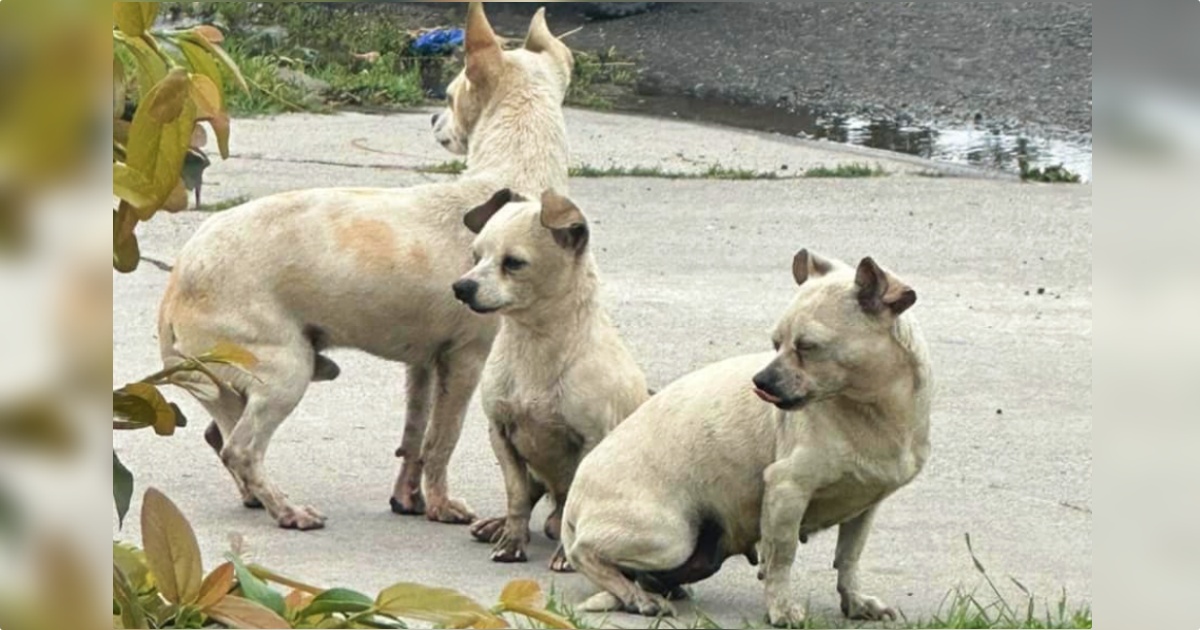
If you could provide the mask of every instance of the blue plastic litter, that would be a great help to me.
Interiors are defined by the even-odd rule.
[[[456,28],[448,29],[435,29],[422,34],[412,43],[412,49],[419,54],[429,55],[444,54],[463,44],[465,35],[463,29]]]

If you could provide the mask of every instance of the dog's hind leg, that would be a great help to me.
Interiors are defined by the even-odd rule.
[[[605,591],[590,598],[578,608],[585,612],[606,612],[621,611],[653,617],[662,616],[673,616],[675,612],[673,607],[665,597],[647,592],[625,575],[621,568],[601,557],[588,543],[580,541],[572,548],[570,557],[573,567]]]
[[[414,364],[407,367],[406,389],[407,393],[407,408],[402,442],[396,453],[403,461],[390,502],[392,511],[398,514],[409,515],[425,514],[426,505],[421,490],[422,466],[421,451],[433,403],[433,366],[429,364]]]
[[[229,436],[233,431],[239,419],[243,415],[245,408],[245,400],[241,395],[226,388],[222,388],[216,400],[204,400],[200,401],[213,419],[206,429],[205,440],[219,457]],[[253,509],[260,509],[264,506],[255,495],[248,490],[243,480],[231,470],[231,474],[242,498],[242,502],[245,507]]]
[[[263,468],[263,462],[269,441],[277,428],[295,408],[303,396],[311,380],[314,360],[311,348],[306,344],[293,347],[281,347],[259,352],[259,363],[255,369],[255,379],[246,386],[246,405],[243,413],[226,440],[220,457],[232,474],[241,479],[248,491],[258,498],[282,528],[307,530],[324,527],[325,518],[313,508],[291,504],[284,493],[268,479]]]
[[[425,469],[424,489],[427,504],[426,515],[429,520],[452,524],[470,524],[476,516],[464,502],[451,498],[447,486],[447,471],[450,458],[459,439],[468,405],[479,381],[490,347],[489,343],[477,342],[465,347],[442,352],[437,359],[437,383],[432,421],[422,447],[422,458]]]

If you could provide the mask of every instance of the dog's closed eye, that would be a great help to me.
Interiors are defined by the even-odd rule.
[[[503,267],[506,272],[516,272],[521,270],[528,266],[528,262],[514,257],[509,256],[504,258],[503,263]]]

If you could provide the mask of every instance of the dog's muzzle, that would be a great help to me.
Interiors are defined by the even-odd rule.
[[[453,289],[456,299],[469,306],[473,304],[477,295],[479,287],[478,283],[472,280],[461,280],[453,284]]]
[[[773,377],[762,371],[753,378],[754,392],[760,399],[785,411],[795,411],[801,409],[808,401],[807,397],[787,398],[778,394]]]

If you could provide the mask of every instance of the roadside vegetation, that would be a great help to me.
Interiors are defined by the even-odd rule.
[[[451,36],[460,24],[413,24],[400,13],[367,7],[331,7],[326,3],[257,3],[205,2],[197,3],[163,3],[163,12],[181,24],[211,24],[226,34],[225,48],[247,81],[248,91],[230,95],[229,110],[236,116],[268,115],[289,112],[329,112],[348,107],[381,111],[402,110],[441,100],[444,88],[461,68],[461,41]],[[567,99],[569,105],[610,110],[617,95],[630,91],[636,79],[635,63],[611,49],[597,53],[577,52],[573,83]]]

